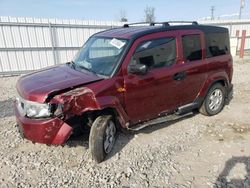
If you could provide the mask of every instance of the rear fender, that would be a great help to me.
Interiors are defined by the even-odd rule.
[[[229,85],[228,80],[229,80],[228,76],[226,72],[220,72],[212,74],[211,74],[205,82],[199,93],[197,97],[198,99],[198,97],[205,98],[208,91],[212,86],[215,83],[221,81],[225,84],[225,88],[226,87]]]

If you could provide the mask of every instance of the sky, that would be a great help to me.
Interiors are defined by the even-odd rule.
[[[199,20],[202,18],[211,16],[211,6],[215,6],[214,15],[215,18],[230,18],[230,15],[234,15],[239,12],[240,0],[168,0],[114,0],[103,0],[105,1],[97,0],[0,0],[0,16],[27,17],[49,18],[70,19],[100,20],[119,20],[121,10],[126,13],[126,17],[129,22],[143,21],[144,17],[144,10],[147,6],[155,8],[155,13],[156,21],[179,20]],[[250,18],[250,0],[245,0],[245,6],[242,12],[242,18]]]

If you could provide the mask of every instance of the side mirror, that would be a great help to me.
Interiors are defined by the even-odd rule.
[[[129,65],[128,68],[128,72],[134,74],[145,75],[148,71],[148,67],[144,64],[135,64],[133,65]]]

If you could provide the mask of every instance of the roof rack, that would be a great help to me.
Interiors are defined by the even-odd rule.
[[[150,27],[151,25],[151,23],[149,22],[136,22],[134,23],[124,24],[123,27],[128,27],[134,25],[145,25],[149,24]]]
[[[163,27],[170,26],[170,22],[171,24],[176,23],[189,23],[193,25],[198,25],[198,22],[196,21],[168,21],[166,22],[139,22],[127,24],[124,24],[123,27],[126,28],[133,25],[146,25],[148,24],[149,26],[162,25]]]
[[[198,22],[196,21],[170,21],[167,23],[189,23],[193,25],[198,25]]]

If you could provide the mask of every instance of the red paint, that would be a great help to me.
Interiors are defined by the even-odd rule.
[[[200,90],[200,89],[204,84],[208,76],[207,71],[207,65],[205,62],[205,42],[204,35],[201,31],[197,30],[186,30],[188,31],[182,30],[179,34],[183,36],[188,35],[199,35],[200,37],[202,53],[202,58],[203,59],[190,62],[186,61],[182,55],[181,57],[182,61],[179,62],[181,62],[176,72],[180,72],[185,71],[187,74],[186,78],[180,82],[176,91],[176,95],[178,96],[178,106],[181,106],[190,103],[192,103],[197,96]],[[183,53],[182,49],[183,49],[182,45],[179,46],[181,46],[180,51],[181,56]]]
[[[60,91],[65,89],[72,88],[77,86],[86,84],[94,81],[101,80],[100,78],[90,73],[85,73],[80,72],[68,67],[68,65],[60,65],[58,66],[36,72],[35,73],[26,75],[20,78],[17,83],[17,89],[19,93],[23,98],[27,100],[34,101],[42,103],[45,102],[46,99],[49,94],[54,91]]]
[[[244,57],[245,41],[246,39],[246,30],[243,30],[242,33],[241,44],[240,49],[240,53],[239,57],[242,58]]]
[[[127,73],[127,67],[132,56],[136,48],[139,43],[145,40],[160,38],[165,37],[177,37],[177,32],[172,31],[170,32],[161,32],[153,34],[147,35],[136,40],[131,48],[124,61],[122,67],[124,78],[124,82],[126,90],[124,94],[125,102],[125,108],[132,123],[136,123],[140,121],[144,121],[148,119],[151,119],[167,109],[170,110],[174,109],[177,105],[177,99],[175,91],[178,86],[178,82],[173,82],[172,79],[173,72],[177,70],[173,69],[166,68],[154,69],[145,75],[132,75]],[[177,50],[177,57],[180,57],[179,50]]]
[[[72,132],[72,128],[66,123],[69,118],[86,112],[99,111],[108,108],[116,109],[121,126],[125,128],[139,122],[154,118],[161,114],[172,112],[181,106],[192,102],[199,97],[204,98],[211,84],[217,81],[224,81],[226,85],[230,86],[232,78],[232,58],[230,54],[206,59],[205,40],[204,33],[199,30],[190,30],[164,31],[143,35],[134,41],[124,58],[121,66],[117,73],[111,78],[102,79],[90,73],[80,72],[71,68],[66,65],[61,65],[27,75],[19,79],[17,83],[17,90],[23,99],[44,103],[46,99],[50,96],[49,103],[58,103],[63,105],[63,117],[59,118],[39,119],[31,119],[20,115],[15,104],[15,111],[18,123],[23,130],[26,138],[35,142],[50,144],[61,144],[65,142]],[[176,52],[177,50],[176,62],[173,66],[153,69],[144,75],[129,74],[127,68],[131,58],[138,44],[145,40],[155,39],[163,37],[176,37]],[[181,36],[190,34],[196,34],[200,35],[202,51],[202,60],[187,62],[183,57]],[[97,36],[119,37],[130,39],[132,35],[143,30],[145,31],[153,28],[152,27],[140,28],[126,30],[126,28],[110,30],[102,33],[97,34]],[[173,75],[184,70],[187,74],[184,80],[173,80]]]
[[[207,66],[207,78],[204,84],[201,88],[200,92],[199,92],[201,97],[205,97],[208,90],[212,85],[214,82],[219,81],[223,81],[226,85],[228,88],[232,87],[231,80],[232,82],[233,68],[233,64],[232,57],[229,53],[228,55],[219,56],[206,59],[205,61]]]
[[[62,144],[67,141],[67,140],[72,132],[72,128],[59,118],[43,119],[32,119],[24,117],[20,114],[14,103],[14,109],[17,121],[18,126],[23,130],[24,137],[32,141],[40,143],[51,144]]]
[[[52,144],[57,144],[57,145],[65,143],[65,142],[69,137],[71,135],[72,129],[70,126],[65,123],[63,123],[61,127],[55,136],[52,142]]]

